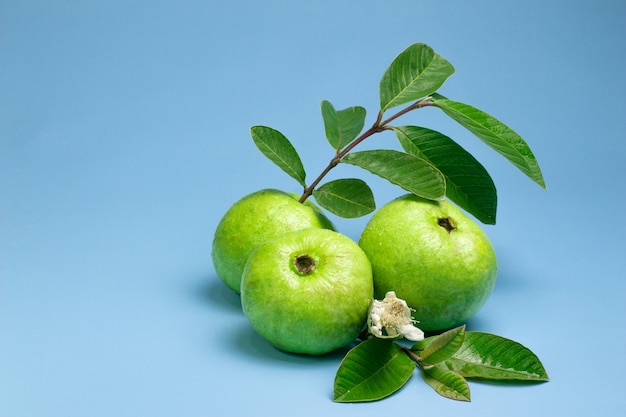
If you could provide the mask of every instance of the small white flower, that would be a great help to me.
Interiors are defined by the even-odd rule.
[[[368,317],[368,328],[370,333],[379,338],[397,338],[402,336],[411,341],[419,341],[424,339],[424,335],[423,331],[414,326],[415,322],[411,316],[411,308],[409,308],[405,300],[397,298],[394,290],[386,293],[385,298],[381,301],[374,299],[371,304]]]

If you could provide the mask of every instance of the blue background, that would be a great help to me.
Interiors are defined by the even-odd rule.
[[[619,415],[625,411],[625,224],[626,92],[625,3],[621,1],[386,1],[264,1],[65,1],[4,0],[0,5],[0,417],[89,416],[325,415],[390,415],[396,413],[451,415],[562,416]],[[495,333],[521,342],[540,356],[552,380],[546,384],[517,386],[472,382],[472,403],[453,402],[436,395],[417,374],[392,398],[369,404],[336,404],[331,401],[333,380],[342,352],[315,359],[285,354],[272,348],[252,330],[240,311],[239,299],[216,278],[210,258],[212,235],[221,216],[236,199],[268,186],[298,192],[300,186],[257,152],[248,133],[251,125],[264,124],[282,131],[299,151],[312,179],[332,156],[324,136],[319,104],[328,99],[339,109],[358,104],[369,109],[367,124],[373,123],[378,103],[378,81],[393,58],[413,42],[426,42],[455,65],[456,72],[440,90],[442,94],[485,110],[511,126],[528,141],[543,169],[548,191],[542,190],[482,143],[433,108],[405,116],[402,123],[428,126],[451,136],[473,153],[491,172],[499,192],[498,224],[485,227],[499,256],[499,282],[490,300],[469,324],[471,329]],[[341,166],[330,176],[359,176],[371,183],[379,206],[404,192],[355,168]],[[348,221],[331,216],[340,231],[357,240],[368,217]],[[394,136],[382,133],[366,147],[395,147]]]

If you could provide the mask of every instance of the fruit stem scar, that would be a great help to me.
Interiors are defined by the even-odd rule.
[[[439,218],[438,221],[438,225],[446,229],[447,232],[450,233],[454,230],[456,229],[456,225],[454,221],[451,217],[447,217],[443,218]]]
[[[297,269],[300,273],[307,274],[311,273],[315,269],[316,265],[315,260],[307,254],[300,254],[295,257],[294,264]]]

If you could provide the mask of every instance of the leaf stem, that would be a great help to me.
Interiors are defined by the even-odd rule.
[[[399,344],[401,348],[407,355],[410,358],[419,365],[423,366],[421,359],[422,358],[409,348],[405,346]]]
[[[383,126],[388,126],[392,121],[409,112],[420,108],[433,105],[432,99],[433,98],[429,96],[416,102],[400,111],[387,119],[380,124]]]
[[[390,129],[389,124],[396,119],[405,114],[416,109],[432,105],[432,99],[430,96],[420,100],[405,108],[383,121],[382,120],[383,114],[382,110],[378,113],[377,118],[373,125],[341,150],[338,150],[333,158],[326,167],[314,181],[309,186],[305,188],[299,200],[300,203],[304,203],[307,198],[311,196],[314,190],[324,177],[336,166],[341,162],[341,159],[367,138],[377,133]]]

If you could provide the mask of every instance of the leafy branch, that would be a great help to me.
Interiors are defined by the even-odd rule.
[[[299,201],[303,202],[312,195],[315,189],[328,172],[340,163],[344,157],[358,145],[366,139],[375,134],[383,131],[392,129],[389,125],[392,121],[405,114],[413,110],[433,104],[429,96],[400,111],[382,122],[383,113],[381,109],[378,114],[376,121],[370,128],[355,139],[347,144],[343,149],[338,149],[335,156],[317,178],[312,182],[310,186],[306,187]],[[334,111],[330,102],[324,101],[322,105],[323,109],[323,114],[329,115],[329,107]],[[338,116],[327,124],[341,120]],[[365,110],[363,109],[363,118],[365,115]],[[324,113],[324,107],[326,107],[326,113]],[[352,109],[362,109],[359,107]],[[328,128],[327,133],[328,136]]]
[[[420,369],[423,380],[438,393],[446,398],[463,401],[471,401],[468,379],[499,380],[522,382],[545,382],[549,378],[539,358],[530,350],[517,342],[498,336],[481,332],[466,332],[464,325],[435,336],[429,337],[408,347],[390,339],[368,338],[349,351],[339,366],[334,383],[333,402],[363,402],[379,400],[387,397],[396,392],[406,384],[417,367]]]
[[[362,132],[367,110],[358,106],[336,111],[329,101],[322,101],[321,110],[327,140],[336,153],[325,168],[308,186],[306,182],[306,173],[299,155],[288,139],[277,130],[264,126],[251,127],[252,138],[259,150],[303,187],[300,203],[313,196],[322,207],[339,216],[349,218],[359,217],[372,212],[376,207],[372,191],[364,181],[352,178],[335,180],[321,185],[326,175],[340,163],[358,166],[393,183],[406,190],[421,197],[434,200],[448,198],[486,224],[495,224],[497,201],[496,187],[486,169],[470,154],[450,138],[438,132],[417,126],[391,126],[397,119],[415,110],[426,107],[438,108],[508,160],[523,173],[543,188],[545,184],[541,171],[534,155],[525,141],[513,130],[492,116],[467,104],[452,101],[436,92],[455,71],[451,64],[425,44],[415,43],[399,54],[384,73],[379,86],[380,106],[376,119],[370,128]],[[354,152],[354,148],[373,135],[387,130],[394,131],[404,151],[386,149]],[[396,113],[384,119],[387,110],[406,103],[412,103]]]

